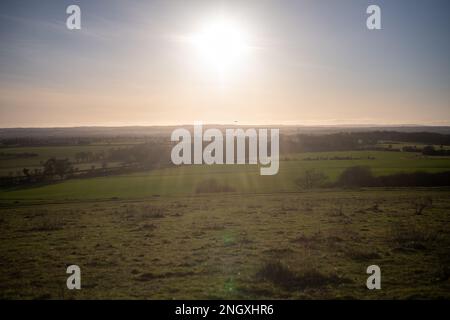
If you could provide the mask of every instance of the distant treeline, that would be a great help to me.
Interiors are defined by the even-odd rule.
[[[129,144],[130,142],[135,143],[151,143],[157,141],[168,141],[163,137],[159,136],[151,137],[132,136],[126,137],[98,137],[92,136],[94,137],[22,137],[0,138],[0,148],[19,147],[33,147],[56,146],[80,146],[113,144]]]
[[[342,151],[357,150],[366,147],[374,147],[381,141],[390,141],[414,143],[428,145],[450,145],[450,134],[445,134],[430,132],[410,132],[388,131],[351,131],[347,132],[320,134],[282,134],[280,137],[280,149],[283,153],[298,152],[333,151]],[[120,136],[101,137],[95,136],[89,137],[83,136],[63,137],[59,136],[51,137],[12,137],[0,139],[0,146],[6,147],[19,146],[55,146],[109,144],[134,141],[138,143],[150,143],[159,142],[164,144],[170,142],[170,132],[164,132],[154,136],[143,135],[129,136],[124,137]]]
[[[18,159],[25,158],[37,157],[39,155],[35,153],[30,153],[26,152],[22,153],[10,153],[0,152],[0,160]]]
[[[63,159],[50,158],[42,164],[42,169],[34,169],[22,168],[21,175],[0,177],[0,186],[7,187],[30,184],[43,183],[48,183],[75,178],[81,178],[103,176],[119,174],[124,174],[136,171],[149,170],[157,168],[166,167],[171,165],[170,158],[170,146],[158,143],[147,143],[121,148],[115,148],[106,154],[104,152],[79,154],[74,158],[78,160],[87,156],[89,159],[102,160],[102,164],[100,168],[96,168],[93,164],[90,169],[80,170],[67,158]],[[119,166],[108,167],[108,161],[114,161],[119,163]],[[103,154],[103,158],[99,157]]]
[[[383,150],[390,151],[395,149],[393,149],[376,146],[380,141],[390,141],[407,142],[420,144],[439,145],[450,145],[450,135],[426,132],[415,132],[409,133],[405,132],[385,131],[375,131],[373,132],[348,132],[320,135],[309,135],[305,134],[282,136],[280,142],[280,150],[284,153],[314,152],[335,151],[368,150]]]
[[[334,160],[332,161],[341,160],[375,160],[376,158],[371,156],[363,157],[344,156],[340,156],[326,157],[321,156],[319,157],[307,157],[301,160],[306,161],[319,161]]]
[[[15,138],[8,138],[0,140],[0,147],[30,147],[53,146],[80,146],[89,145],[102,142],[105,142],[105,140],[92,137],[92,138],[65,137],[50,137],[46,138],[24,137],[19,137]]]
[[[359,166],[351,167],[343,171],[334,185],[340,187],[429,187],[450,186],[450,171],[436,173],[420,172],[421,171],[410,173],[401,173],[379,176],[374,176],[369,167]]]
[[[77,152],[74,156],[75,163],[85,163],[100,162],[104,163],[113,162],[118,162],[124,164],[134,164],[139,163],[143,164],[148,163],[152,164],[156,162],[162,160],[163,155],[169,155],[170,160],[170,154],[169,152],[170,144],[161,142],[157,143],[148,143],[116,147],[112,147],[107,150],[93,151],[87,151]]]
[[[384,131],[376,131],[372,132],[358,132],[350,133],[358,139],[362,139],[365,143],[370,144],[374,144],[378,141],[389,141],[408,142],[424,144],[435,145],[450,145],[450,135],[446,134],[442,134],[429,132],[410,132]]]

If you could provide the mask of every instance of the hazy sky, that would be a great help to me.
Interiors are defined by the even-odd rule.
[[[0,127],[38,126],[146,125],[192,123],[197,120],[209,123],[306,124],[450,124],[450,0],[390,0],[242,1],[169,1],[92,1],[41,1],[1,0],[0,8]],[[245,36],[246,51],[238,56],[220,72],[205,59],[188,39],[207,30],[220,18]],[[366,27],[366,9],[369,4],[378,4],[382,11],[382,30],[369,31]],[[66,6],[77,3],[81,8],[81,30],[67,30],[66,25]]]

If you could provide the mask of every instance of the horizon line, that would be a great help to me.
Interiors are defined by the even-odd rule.
[[[303,127],[307,128],[314,127],[333,128],[350,127],[359,128],[382,127],[450,127],[450,123],[446,124],[413,124],[415,123],[407,124],[403,123],[395,124],[270,124],[244,123],[240,124],[236,123],[200,123],[205,126],[242,126],[249,127],[247,126],[264,127]],[[0,127],[0,130],[17,129],[60,129],[105,128],[147,128],[158,127],[163,128],[174,127],[193,126],[197,123],[186,123],[182,124],[177,124],[133,125],[89,125],[45,126],[24,126],[4,127]]]

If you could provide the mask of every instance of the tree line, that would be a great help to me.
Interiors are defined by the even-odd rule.
[[[79,153],[74,156],[75,163],[68,158],[58,159],[54,157],[50,158],[43,163],[41,169],[35,169],[23,168],[20,175],[14,176],[10,175],[5,177],[0,177],[0,186],[6,187],[10,186],[26,184],[46,182],[47,183],[75,178],[102,176],[116,174],[122,174],[135,171],[148,170],[161,167],[165,167],[170,165],[170,151],[169,146],[156,143],[147,143],[120,148],[114,148],[105,153],[104,151],[97,153],[89,152]],[[102,165],[98,168],[93,165],[88,169],[81,170],[74,165],[83,161],[91,161],[93,160],[102,160]],[[113,161],[119,164],[113,167],[108,167],[108,161]]]

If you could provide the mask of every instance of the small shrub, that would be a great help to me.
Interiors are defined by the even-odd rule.
[[[424,209],[428,208],[432,206],[432,198],[430,197],[422,197],[424,198],[420,198],[415,201],[415,214],[417,215],[421,215]]]
[[[380,213],[384,211],[379,208],[379,204],[377,203],[376,202],[373,206],[365,210],[370,211],[376,213]]]

